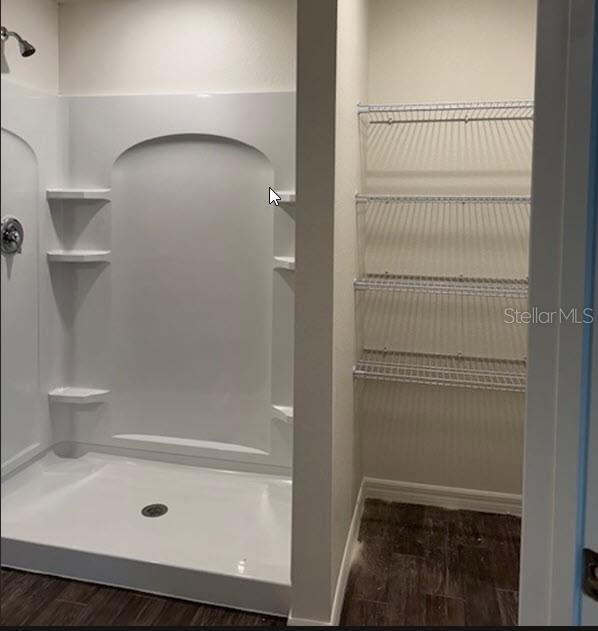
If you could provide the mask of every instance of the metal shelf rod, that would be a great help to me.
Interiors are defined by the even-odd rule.
[[[517,100],[513,101],[449,102],[425,103],[397,104],[358,104],[358,114],[389,112],[411,112],[465,111],[488,110],[493,111],[498,110],[521,109],[529,110],[534,108],[534,102],[530,100]]]
[[[528,290],[528,279],[490,278],[448,277],[384,274],[368,274],[364,277],[354,281],[354,289],[362,291],[376,291],[426,293],[432,294],[527,298]]]
[[[358,194],[355,198],[356,203],[380,202],[415,203],[461,203],[465,204],[469,203],[486,204],[530,204],[532,199],[528,196],[443,196],[409,195],[376,194]]]
[[[533,115],[528,116],[512,116],[482,117],[447,118],[396,119],[390,118],[382,120],[373,120],[368,124],[375,125],[413,124],[434,123],[453,123],[460,122],[464,123],[485,122],[512,121],[534,121]]]
[[[505,360],[436,354],[393,351],[382,351],[366,349],[354,369],[354,376],[359,379],[463,387],[468,388],[524,392],[526,383],[525,360]]]

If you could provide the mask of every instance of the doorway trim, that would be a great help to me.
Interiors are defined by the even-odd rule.
[[[585,304],[586,251],[585,247],[588,224],[589,152],[591,121],[591,96],[595,0],[539,0],[538,9],[534,142],[532,180],[532,218],[530,252],[530,306],[542,311],[558,313],[576,308],[581,318]],[[529,364],[525,438],[522,548],[519,625],[575,625],[579,615],[576,576],[576,557],[580,444],[583,437],[582,403],[584,327],[569,320],[558,322],[554,324],[531,324],[529,332]]]

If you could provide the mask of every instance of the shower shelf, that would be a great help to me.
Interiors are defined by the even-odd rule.
[[[51,390],[48,394],[49,399],[54,402],[77,404],[86,404],[102,402],[106,399],[110,391],[108,390],[77,387],[61,387]]]
[[[296,199],[296,194],[294,190],[276,190],[281,199],[280,198],[280,203],[291,204],[295,203]]]
[[[275,256],[273,265],[274,269],[282,269],[294,271],[295,269],[295,257]]]
[[[522,360],[507,360],[449,355],[365,349],[354,369],[354,376],[358,379],[398,382],[492,390],[524,392],[526,384],[526,362]]]
[[[110,260],[111,252],[108,250],[74,250],[70,251],[51,251],[47,252],[47,257],[49,262],[54,263],[108,263]]]
[[[286,422],[293,422],[294,411],[292,406],[272,405],[273,412],[275,417]]]
[[[477,296],[527,298],[528,289],[528,279],[486,278],[444,277],[384,274],[367,274],[366,276],[355,281],[354,286],[356,290],[372,290],[396,292],[412,292],[436,294]]]
[[[516,100],[512,101],[462,102],[450,102],[407,104],[396,104],[382,105],[362,104],[358,105],[358,115],[366,115],[370,124],[440,123],[446,123],[461,122],[465,123],[493,121],[532,121],[534,117],[534,102],[527,100]]]
[[[48,200],[78,200],[101,201],[109,201],[111,189],[48,189],[46,195]]]
[[[357,204],[364,204],[380,202],[387,204],[414,204],[418,203],[433,204],[469,204],[488,205],[492,204],[519,205],[528,206],[531,202],[530,196],[438,196],[416,195],[371,194],[358,194],[355,199]]]

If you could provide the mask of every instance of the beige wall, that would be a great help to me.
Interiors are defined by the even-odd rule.
[[[2,44],[1,75],[21,85],[53,93],[58,91],[59,72],[58,67],[58,8],[55,0],[1,0],[1,8],[2,24],[9,30],[16,31],[25,39],[33,44],[37,50],[36,54],[28,58],[21,57],[17,42],[12,38]]]
[[[371,102],[388,103],[431,101],[513,99],[533,98],[536,0],[371,0],[370,29],[370,68],[369,97]]]
[[[327,622],[340,610],[342,595],[335,601],[340,565],[350,525],[361,475],[358,430],[354,413],[352,369],[355,357],[355,334],[353,281],[355,272],[356,240],[354,195],[358,186],[360,148],[355,108],[357,102],[365,98],[367,87],[367,0],[301,0],[298,14],[297,156],[296,315],[293,543],[292,581],[293,587],[292,618],[295,625],[310,621]]]
[[[369,102],[375,103],[533,99],[536,0],[370,0],[370,43]],[[523,396],[516,394],[404,385],[368,384],[363,386],[363,463],[365,476],[426,484],[520,494],[522,490]],[[458,195],[529,194],[531,155],[531,123],[515,122],[511,124],[480,123],[476,127],[420,125],[370,128],[365,190],[380,193]],[[370,224],[375,225],[365,260],[369,272],[500,277],[526,277],[529,215],[519,209],[487,212],[476,210],[415,209],[395,211],[383,207],[368,210]],[[377,295],[360,301],[365,308],[365,345],[420,352],[460,352],[467,355],[521,359],[526,355],[525,332],[504,324],[504,309],[517,301],[452,298],[422,294]]]
[[[354,412],[353,380],[352,371],[355,360],[355,311],[353,281],[356,275],[356,225],[354,196],[359,184],[361,166],[359,129],[356,118],[355,103],[367,101],[368,59],[368,0],[340,0],[338,4],[336,94],[335,184],[334,231],[334,280],[333,377],[332,456],[332,584],[335,585],[359,486],[362,477],[358,420]]]
[[[297,23],[298,53],[297,76],[297,179],[296,225],[294,419],[292,562],[292,617],[298,623],[304,620],[327,620],[330,614],[332,585],[331,578],[331,546],[333,327],[334,180],[335,168],[336,33],[337,0],[301,0],[298,5]]]
[[[120,0],[65,1],[60,8],[60,83],[62,93],[70,95],[183,92],[240,92],[293,90],[295,82],[296,16],[296,0]]]

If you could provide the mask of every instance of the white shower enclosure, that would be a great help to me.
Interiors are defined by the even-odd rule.
[[[18,217],[26,231],[21,253],[2,255],[2,557],[3,565],[286,616],[289,607],[291,500],[294,224],[293,220],[295,96],[292,92],[71,97],[49,96],[2,79],[2,214]],[[283,195],[282,206],[268,205],[270,185]]]

